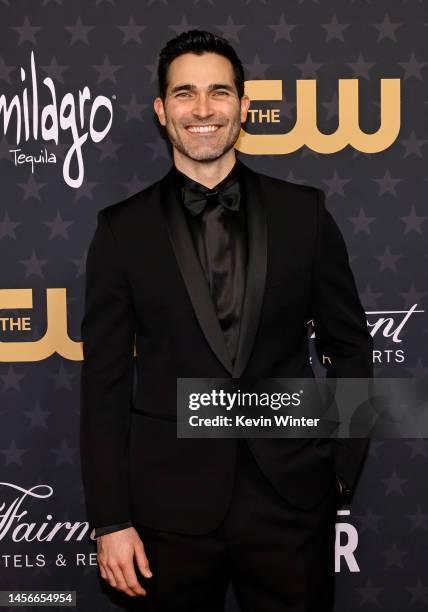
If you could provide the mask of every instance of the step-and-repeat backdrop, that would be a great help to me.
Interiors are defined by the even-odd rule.
[[[158,52],[169,38],[194,27],[209,29],[232,42],[246,68],[246,89],[252,100],[248,122],[236,153],[244,163],[259,171],[298,183],[320,186],[327,194],[327,205],[344,234],[360,295],[375,342],[373,358],[377,377],[426,377],[428,371],[427,342],[428,258],[427,161],[428,64],[426,3],[419,0],[237,0],[233,3],[222,0],[84,0],[1,0],[0,5],[0,185],[0,590],[76,590],[78,611],[125,609],[130,599],[114,591],[99,577],[95,542],[89,538],[78,459],[79,383],[82,354],[80,331],[84,302],[85,258],[95,228],[97,211],[142,189],[165,174],[171,165],[170,149],[153,113]],[[426,486],[428,443],[422,439],[373,441],[352,504],[338,508],[336,550],[337,612],[375,609],[396,612],[425,610],[428,603],[428,504]],[[232,589],[228,593],[227,612],[238,612]],[[309,337],[315,371],[322,376],[323,365],[315,360],[313,338]]]

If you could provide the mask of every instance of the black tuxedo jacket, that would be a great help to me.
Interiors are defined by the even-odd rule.
[[[176,439],[176,377],[313,377],[308,348],[308,320],[314,319],[317,354],[330,356],[329,377],[372,377],[372,341],[349,263],[345,244],[338,227],[325,206],[324,192],[316,188],[292,183],[255,172],[237,160],[241,167],[248,226],[248,266],[237,356],[233,366],[185,218],[185,213],[170,170],[162,179],[124,201],[105,208],[98,213],[98,224],[87,254],[85,308],[81,329],[84,355],[81,374],[81,461],[89,521],[96,528],[130,521],[154,528],[192,534],[203,533],[215,527],[224,515],[232,490],[237,444],[237,439]],[[281,496],[300,509],[314,508],[336,485],[336,474],[352,488],[368,443],[362,439],[251,439],[247,440],[258,463]],[[135,389],[133,385],[134,362],[136,366]]]

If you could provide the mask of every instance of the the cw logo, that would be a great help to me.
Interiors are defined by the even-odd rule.
[[[79,361],[83,359],[82,342],[73,341],[68,335],[67,322],[66,288],[48,288],[46,292],[47,298],[47,310],[46,314],[47,322],[45,335],[38,340],[14,342],[0,342],[0,362],[8,361],[13,362],[25,362],[40,361],[47,358],[56,353],[69,360]],[[0,310],[33,309],[33,289],[23,289],[0,289]],[[8,328],[9,330],[16,329],[24,331],[28,330],[28,318],[20,317],[16,319],[1,317],[2,329]]]
[[[325,134],[319,131],[317,125],[316,80],[296,80],[296,123],[290,132],[279,134],[250,134],[242,129],[235,148],[246,154],[282,154],[291,153],[305,145],[316,152],[328,154],[339,151],[348,145],[364,153],[376,153],[384,150],[396,140],[400,127],[400,79],[380,79],[380,126],[376,133],[367,134],[359,128],[358,79],[339,79],[338,108],[339,120],[337,130],[331,134]],[[251,80],[245,82],[245,93],[253,100],[282,100],[282,80]]]
[[[47,326],[45,334],[40,339],[28,341],[11,342],[0,342],[0,362],[30,362],[44,360],[56,353],[69,360],[78,361],[83,360],[83,341],[73,341],[68,334],[66,288],[46,288],[46,295],[47,306],[46,311]],[[33,309],[33,290],[28,288],[22,289],[0,289],[0,310]],[[0,317],[0,330],[30,331],[28,317]],[[134,344],[134,355],[136,354]]]

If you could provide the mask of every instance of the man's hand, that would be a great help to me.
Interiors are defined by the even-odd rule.
[[[150,570],[148,560],[146,556],[143,543],[134,527],[131,527],[101,536],[97,537],[98,561],[102,578],[108,581],[111,586],[131,596],[146,595],[146,591],[138,581],[134,566],[134,556],[139,569],[145,578],[149,578],[153,575]]]

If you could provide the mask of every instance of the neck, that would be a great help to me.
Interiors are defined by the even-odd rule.
[[[208,188],[212,188],[220,182],[227,176],[233,167],[236,161],[236,156],[233,148],[216,160],[208,161],[198,161],[185,156],[174,148],[174,164],[176,168],[187,176]]]

